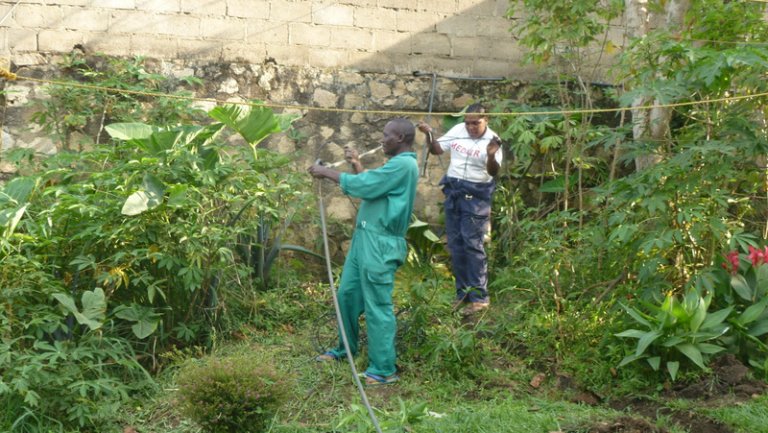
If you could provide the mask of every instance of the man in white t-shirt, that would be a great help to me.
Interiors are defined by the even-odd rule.
[[[483,106],[479,104],[471,104],[465,111],[464,122],[456,125],[438,139],[433,136],[431,127],[422,121],[418,125],[418,129],[426,134],[430,153],[437,155],[450,152],[450,163],[447,173],[440,182],[445,196],[446,231],[456,289],[456,299],[454,309],[468,303],[462,312],[472,314],[489,307],[490,300],[487,289],[487,258],[483,241],[490,225],[491,197],[495,187],[494,177],[498,174],[502,160],[501,140],[488,126],[488,117]]]

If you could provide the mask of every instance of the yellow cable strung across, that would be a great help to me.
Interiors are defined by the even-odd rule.
[[[419,117],[426,115],[424,111],[399,111],[337,108],[285,104],[269,102],[251,102],[247,101],[239,102],[226,101],[213,98],[207,98],[152,92],[139,91],[98,86],[73,82],[42,79],[22,76],[18,76],[4,68],[0,68],[0,76],[9,80],[24,80],[59,86],[94,90],[115,93],[184,100],[211,102],[219,104],[230,104],[310,111],[346,113],[379,114],[392,116]],[[489,112],[484,114],[490,117],[505,117],[568,114],[567,115],[604,113],[653,109],[658,108],[671,108],[711,103],[732,101],[759,98],[768,96],[768,92],[754,94],[733,96],[712,99],[664,104],[652,104],[633,107],[578,109],[569,109],[545,111],[507,112]],[[446,116],[454,116],[460,114],[456,112],[432,112],[431,115]]]
[[[17,80],[17,75],[4,68],[0,68],[0,78],[3,78],[9,81],[13,81]]]

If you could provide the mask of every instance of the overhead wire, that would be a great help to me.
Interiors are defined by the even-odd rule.
[[[2,19],[0,19],[0,25],[2,25],[4,21],[8,18],[21,1],[22,0],[17,0],[16,2],[10,9]]]
[[[184,95],[124,89],[66,81],[36,78],[15,74],[4,68],[0,68],[0,77],[9,80],[20,80],[52,85],[101,91],[110,93],[127,94],[142,96],[205,102],[220,104],[255,106],[290,110],[344,113],[373,114],[408,117],[419,117],[429,114],[437,116],[459,116],[460,112],[435,112],[427,113],[420,111],[387,110],[352,108],[322,107],[261,101],[233,101]],[[606,113],[664,108],[672,108],[712,103],[736,101],[759,98],[768,96],[768,92],[761,92],[752,94],[727,96],[719,98],[706,99],[658,104],[647,104],[629,107],[549,110],[528,111],[492,112],[483,113],[490,117],[506,117],[552,115],[564,115]]]

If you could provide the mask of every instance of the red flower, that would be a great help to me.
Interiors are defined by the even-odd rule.
[[[752,265],[756,267],[765,262],[765,251],[757,249],[749,245],[749,257],[752,263]]]
[[[723,262],[722,267],[728,271],[733,274],[737,273],[739,266],[739,253],[735,250],[728,253],[725,257],[727,263]],[[730,264],[730,269],[728,268]]]

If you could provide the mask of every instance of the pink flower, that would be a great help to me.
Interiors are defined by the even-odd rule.
[[[722,267],[728,271],[733,274],[737,273],[739,266],[739,253],[734,250],[725,255],[725,258],[727,262],[722,264]],[[728,268],[730,264],[730,269]]]
[[[766,257],[764,251],[755,248],[749,245],[749,257],[752,263],[752,265],[756,267],[760,265],[765,262]]]

